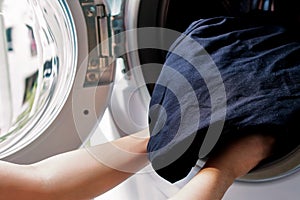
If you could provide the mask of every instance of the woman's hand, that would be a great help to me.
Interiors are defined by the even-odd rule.
[[[196,200],[221,200],[228,188],[231,186],[235,179],[248,173],[252,169],[261,161],[270,155],[275,142],[274,138],[270,136],[261,134],[251,134],[236,140],[226,145],[222,150],[210,157],[201,171],[185,186],[175,196],[170,199],[173,200],[179,200],[183,199]]]

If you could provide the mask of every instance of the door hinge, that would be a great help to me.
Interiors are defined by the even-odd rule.
[[[80,0],[81,5],[84,15],[87,27],[88,43],[88,48],[89,52],[88,59],[88,63],[85,81],[84,84],[85,87],[102,85],[111,83],[114,79],[115,63],[115,58],[113,46],[114,40],[111,12],[110,11],[109,6],[105,0]]]

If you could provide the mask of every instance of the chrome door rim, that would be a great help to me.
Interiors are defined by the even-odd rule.
[[[33,33],[35,37],[37,48],[36,59],[40,66],[44,65],[44,68],[38,66],[38,77],[36,83],[37,87],[34,99],[33,106],[27,111],[19,115],[27,115],[26,119],[18,121],[21,117],[13,121],[11,127],[6,134],[1,136],[2,142],[0,143],[1,151],[1,159],[20,150],[30,144],[44,132],[56,118],[62,109],[69,95],[75,78],[77,61],[77,39],[74,23],[69,9],[65,1],[28,1],[27,5],[31,12],[32,24],[28,25],[32,27]],[[51,66],[51,73],[46,74],[45,67],[46,63]],[[7,15],[4,7],[3,17]],[[49,43],[44,43],[46,39]]]

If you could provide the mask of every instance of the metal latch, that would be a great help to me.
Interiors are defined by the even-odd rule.
[[[81,6],[84,14],[87,27],[89,55],[85,81],[83,86],[88,87],[108,84],[112,82],[114,78],[115,64],[114,52],[113,48],[114,38],[112,31],[112,18],[110,12],[109,6],[105,0],[80,0]]]

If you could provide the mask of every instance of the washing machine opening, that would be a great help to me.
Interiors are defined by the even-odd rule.
[[[208,18],[218,16],[236,16],[243,15],[253,9],[259,12],[263,11],[274,12],[274,8],[278,15],[290,19],[295,18],[297,12],[289,13],[287,7],[294,7],[291,5],[284,7],[278,5],[278,1],[261,0],[259,1],[228,1],[224,0],[202,1],[198,1],[188,0],[183,3],[181,0],[157,0],[151,2],[151,6],[147,1],[141,1],[138,19],[138,27],[146,27],[151,26],[162,27],[181,32],[185,31],[188,26],[193,22],[202,18]],[[287,176],[299,170],[300,166],[300,154],[299,139],[296,135],[294,138],[290,138],[283,143],[278,152],[272,158],[268,159],[247,175],[239,179],[239,181],[248,182],[260,182],[273,180]],[[159,50],[147,50],[139,50],[139,57],[142,65],[144,65],[143,74],[145,81],[146,81],[154,78],[148,76],[150,70],[151,72],[151,63],[164,63],[166,52]],[[151,95],[154,86],[151,85],[147,87]],[[161,36],[160,41],[164,42],[164,36]],[[151,12],[146,12],[146,10],[151,10]],[[248,2],[243,4],[240,2]],[[148,13],[147,17],[145,13]]]
[[[72,18],[69,9],[64,1],[54,1],[20,0],[17,2],[6,0],[0,0],[0,38],[1,48],[0,63],[1,63],[0,84],[0,158],[5,157],[19,150],[28,145],[43,133],[48,126],[50,125],[60,112],[66,101],[72,87],[76,71],[77,59],[77,46],[76,35]]]

